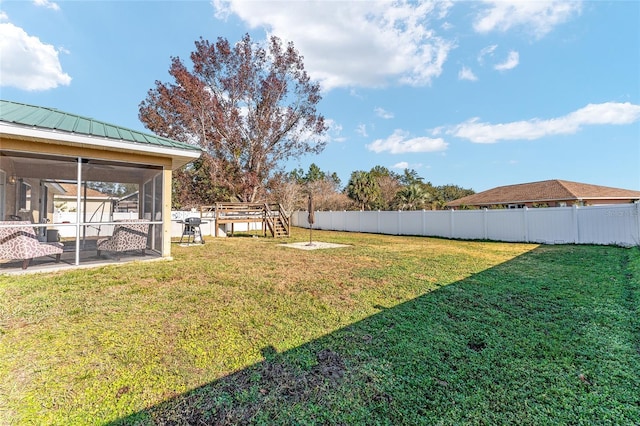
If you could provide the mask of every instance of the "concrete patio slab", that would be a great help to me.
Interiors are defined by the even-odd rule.
[[[306,250],[328,249],[333,248],[338,248],[349,247],[349,245],[338,244],[332,243],[313,241],[311,243],[307,241],[308,242],[303,242],[284,244],[280,244],[281,246],[299,249]]]

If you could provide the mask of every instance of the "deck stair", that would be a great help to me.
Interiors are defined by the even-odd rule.
[[[275,238],[289,237],[290,233],[290,219],[280,204],[256,203],[217,203],[212,206],[201,206],[201,216],[203,219],[207,218],[215,221],[215,236],[218,237],[219,225],[230,223],[232,228],[231,235],[233,235],[234,227],[234,223],[251,223],[262,222],[262,227],[263,235],[266,236],[268,231]]]
[[[290,218],[284,211],[280,204],[272,204],[274,205],[265,204],[265,212],[266,224],[272,236],[276,238],[289,237],[290,235]]]

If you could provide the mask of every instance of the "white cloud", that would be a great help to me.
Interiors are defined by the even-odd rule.
[[[401,161],[391,166],[392,169],[398,169],[402,170],[407,169],[414,169],[414,170],[423,168],[423,164],[421,163],[413,163],[411,164],[405,161]],[[425,167],[430,169],[430,166]]]
[[[0,22],[4,21],[8,21],[8,16],[4,11],[0,11]]]
[[[347,139],[342,136],[343,126],[332,119],[325,119],[325,125],[329,128],[325,136],[327,142],[343,142]]]
[[[409,138],[409,133],[400,129],[396,129],[393,134],[386,139],[378,139],[366,146],[369,150],[377,153],[386,152],[393,154],[442,151],[447,149],[448,144],[441,138],[432,139],[434,138],[423,137]]]
[[[405,161],[401,161],[403,162],[399,162],[393,165],[392,168],[397,169],[406,169],[409,167],[409,163]]]
[[[474,23],[474,29],[480,33],[487,33],[493,31],[500,31],[505,32],[515,27],[523,27],[532,32],[535,37],[540,38],[547,34],[557,26],[569,20],[572,16],[581,12],[582,2],[578,0],[555,0],[533,1],[511,0],[485,0],[484,3],[489,6],[481,12]]]
[[[488,55],[492,57],[494,53],[498,46],[499,45],[491,45],[482,49],[479,54],[477,59],[480,64],[484,64],[484,57]]]
[[[499,71],[509,70],[515,68],[519,63],[519,53],[515,51],[510,51],[508,56],[506,60],[502,63],[495,65],[494,68],[495,69]]]
[[[477,81],[478,79],[471,69],[468,68],[463,66],[463,68],[459,71],[458,75],[458,79],[463,80],[473,81]]]
[[[320,136],[316,134],[311,130],[304,127],[304,123],[298,123],[294,133],[299,132],[300,134],[300,139],[311,144],[312,146],[319,142],[324,143],[340,143],[345,141],[347,139],[342,134],[343,126],[331,119],[325,119],[324,123],[327,128],[326,132]]]
[[[240,0],[213,0],[216,16],[220,18],[236,15],[252,28],[263,28],[284,40],[293,40],[296,47],[304,57],[305,66],[312,78],[321,82],[324,91],[339,87],[361,86],[366,87],[380,87],[392,82],[417,86],[429,85],[431,81],[442,73],[444,63],[454,43],[435,34],[436,20],[444,19],[452,3],[419,2],[355,1],[333,2],[317,1],[287,2],[285,7],[278,1],[249,2]]]
[[[51,45],[43,43],[36,37],[30,36],[22,29],[10,23],[0,23],[0,56],[2,60],[0,64],[0,85],[14,87],[30,91],[47,90],[63,85],[70,85],[71,77],[63,71],[58,56],[59,52]]]
[[[390,119],[394,118],[394,114],[383,109],[384,108],[376,107],[374,110],[374,111],[378,117],[385,119]]]
[[[543,120],[537,118],[525,121],[519,121],[501,124],[493,124],[480,122],[478,118],[474,118],[456,126],[446,133],[457,137],[467,139],[475,143],[493,143],[503,140],[533,140],[555,135],[574,134],[581,130],[586,125],[620,125],[631,124],[640,120],[640,105],[625,103],[608,102],[599,104],[590,104],[578,110],[561,117]]]
[[[358,124],[357,128],[356,129],[356,133],[363,137],[367,137],[368,135],[365,124]]]
[[[60,8],[58,4],[54,2],[52,2],[48,0],[34,0],[33,2],[35,5],[51,9],[56,11],[60,10]]]

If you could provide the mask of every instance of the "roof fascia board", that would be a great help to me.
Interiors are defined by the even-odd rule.
[[[633,200],[640,199],[640,197],[626,196],[612,196],[608,197],[585,197],[570,199],[557,199],[535,200],[502,201],[486,202],[457,203],[451,202],[445,205],[453,207],[464,205],[471,206],[490,206],[494,205],[527,203],[550,202],[577,201],[586,201],[586,202],[594,200]]]
[[[593,197],[586,196],[582,197],[568,198],[570,197],[562,198],[541,199],[525,200],[503,201],[485,202],[477,203],[480,204],[487,205],[498,204],[528,203],[551,202],[576,201],[600,200],[619,199],[632,199],[637,198],[632,196],[609,196]]]
[[[59,141],[73,144],[84,145],[110,150],[118,150],[133,151],[147,154],[151,153],[165,156],[185,158],[185,163],[200,157],[201,151],[162,147],[151,145],[141,145],[133,143],[95,136],[72,134],[55,130],[36,129],[13,125],[5,122],[0,122],[0,135],[4,134],[25,137]]]
[[[554,202],[559,201],[576,201],[580,199],[576,198],[553,198],[551,199],[544,199],[522,200],[499,201],[475,202],[471,202],[466,205],[489,205],[504,204],[527,203],[547,202],[554,201]]]

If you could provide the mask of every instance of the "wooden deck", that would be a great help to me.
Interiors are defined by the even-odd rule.
[[[279,204],[255,203],[216,203],[215,205],[209,206],[201,206],[200,210],[201,218],[215,221],[215,236],[218,237],[219,225],[230,223],[232,227],[231,234],[232,236],[234,231],[233,226],[236,223],[245,223],[249,224],[258,222],[262,223],[262,232],[265,237],[268,231],[274,237],[288,237],[290,234],[290,219]]]

